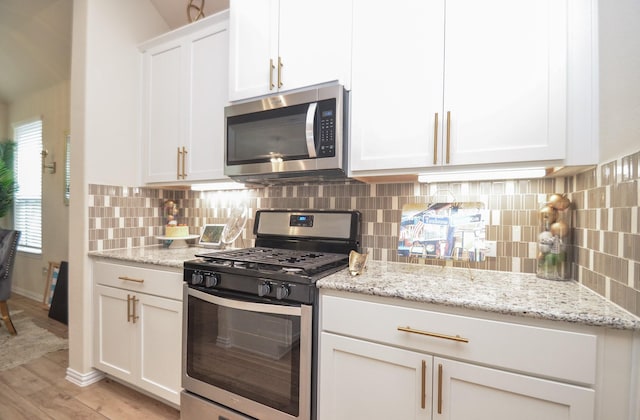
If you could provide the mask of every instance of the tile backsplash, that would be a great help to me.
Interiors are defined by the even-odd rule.
[[[484,262],[470,262],[472,268],[532,273],[536,272],[537,240],[540,227],[538,211],[551,193],[567,193],[573,204],[573,277],[597,292],[635,314],[640,314],[640,237],[638,233],[640,156],[639,152],[570,177],[561,178],[428,184],[411,183],[367,184],[351,181],[337,183],[276,186],[238,191],[210,192],[97,185],[89,185],[89,250],[102,250],[160,244],[157,235],[162,235],[165,222],[163,207],[165,201],[173,199],[179,206],[178,223],[189,225],[191,234],[198,234],[205,223],[225,223],[231,209],[240,203],[249,207],[249,218],[244,232],[233,245],[237,247],[253,246],[253,219],[256,210],[270,208],[359,210],[362,214],[362,248],[374,260],[409,262],[408,258],[397,255],[399,226],[403,204],[451,201],[478,201],[484,203],[490,215],[486,233],[487,239],[497,241],[497,257],[487,257]],[[421,259],[417,263],[434,264],[439,262]]]

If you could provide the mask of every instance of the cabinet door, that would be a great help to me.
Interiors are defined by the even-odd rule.
[[[446,0],[444,84],[444,124],[446,125],[446,113],[451,112],[450,161],[440,155],[440,162],[453,165],[563,159],[566,151],[567,23],[566,1],[490,0],[479,2],[472,0]]]
[[[466,420],[470,419],[481,420],[594,420],[594,391],[589,389],[468,364],[434,357],[434,385],[436,389],[434,401],[434,420]],[[441,394],[438,393],[439,385],[441,382]]]
[[[342,420],[365,419],[369,420],[408,419],[429,419],[431,415],[431,401],[434,393],[431,387],[432,365],[432,357],[413,352],[322,332],[321,337],[320,367],[319,418],[325,420]]]
[[[184,129],[183,122],[183,112],[185,112],[185,97],[184,62],[185,47],[178,40],[146,51],[143,56],[143,70],[144,84],[142,133],[144,166],[144,178],[146,182],[176,181],[178,172],[177,153],[178,147],[182,145]]]
[[[279,0],[230,0],[230,36],[229,69],[229,99],[233,101],[267,94],[276,91],[276,80],[277,68],[272,69],[274,75],[270,80],[270,60],[275,59],[273,63],[277,67],[278,48],[278,22]]]
[[[174,403],[179,405],[181,386],[182,302],[139,293],[136,311],[140,317],[136,323],[139,336],[138,356],[140,360],[140,385],[143,389]]]
[[[282,61],[280,90],[289,90],[337,80],[349,89],[350,81],[352,6],[352,0],[327,0],[321,1],[280,0],[279,39],[278,56],[273,57],[276,62],[279,56]]]
[[[433,165],[434,143],[440,136],[441,128],[436,129],[436,119],[442,120],[444,21],[444,0],[424,2],[405,0],[394,2],[392,7],[379,0],[372,1],[354,0],[353,13],[352,100],[350,155],[350,169],[354,171],[397,170],[417,168]]]
[[[94,367],[119,378],[134,382],[137,374],[137,355],[134,349],[136,345],[136,334],[135,325],[126,318],[131,308],[127,296],[132,294],[124,290],[99,285],[95,285],[94,294],[95,305],[94,320]]]
[[[228,88],[228,23],[225,21],[192,36],[189,42],[191,55],[189,65],[190,99],[187,118],[187,181],[215,180],[224,178],[224,108],[227,104]]]

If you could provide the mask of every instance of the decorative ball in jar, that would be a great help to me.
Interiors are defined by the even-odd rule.
[[[566,280],[571,278],[570,249],[571,214],[571,203],[565,194],[556,194],[551,195],[544,206],[539,210],[540,222],[540,231],[538,238],[537,277],[554,280]]]

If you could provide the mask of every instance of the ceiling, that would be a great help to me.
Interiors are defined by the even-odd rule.
[[[0,0],[0,102],[10,103],[26,94],[47,88],[70,78],[72,18],[73,0]],[[188,0],[149,0],[172,29],[188,24],[187,11]],[[206,17],[228,7],[229,0],[194,0],[193,4],[198,5],[204,2],[204,13]]]

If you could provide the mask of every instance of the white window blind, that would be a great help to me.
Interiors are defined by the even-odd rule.
[[[41,158],[42,146],[42,120],[31,122],[14,126],[14,140],[16,145],[14,159],[15,178],[17,186],[14,202],[14,228],[21,232],[18,250],[34,253],[41,253],[42,249],[42,162]]]

